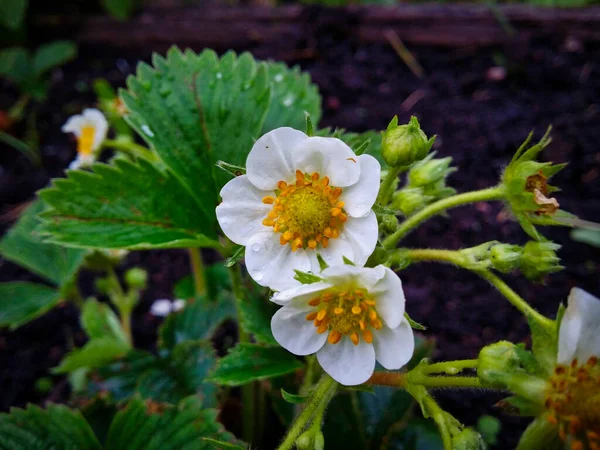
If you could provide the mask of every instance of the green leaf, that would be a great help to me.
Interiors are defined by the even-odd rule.
[[[285,126],[301,130],[305,128],[306,123],[305,112],[309,114],[313,125],[317,126],[321,116],[321,98],[317,87],[311,81],[309,73],[302,73],[299,67],[288,68],[285,64],[277,62],[265,62],[271,84],[271,100],[266,118],[260,134],[264,134],[274,129]]]
[[[245,447],[227,442],[210,438],[201,438],[205,441],[214,445],[210,449],[217,450],[225,450],[230,449],[243,450],[247,447]]]
[[[541,369],[547,374],[551,374],[556,364],[556,361],[558,349],[558,330],[556,329],[550,331],[546,328],[539,325],[537,321],[528,318],[529,325],[531,330],[532,346],[533,355],[534,355]]]
[[[227,267],[231,267],[244,258],[245,252],[245,247],[243,246],[239,246],[231,256],[227,258],[224,265]]]
[[[141,158],[137,164],[123,159],[115,160],[115,166],[95,164],[92,172],[82,171],[68,171],[68,179],[55,179],[52,187],[41,190],[39,194],[52,208],[41,215],[43,222],[39,230],[41,234],[49,234],[48,241],[76,247],[140,249],[209,246],[217,246],[216,237],[214,211],[206,215],[170,172],[160,170]]]
[[[26,13],[28,4],[28,0],[2,0],[0,3],[0,24],[12,30],[16,30],[20,28]]]
[[[130,17],[133,12],[135,8],[136,4],[134,0],[101,0],[104,7],[109,13],[110,15],[119,20],[125,20]]]
[[[45,243],[34,229],[41,223],[36,215],[43,211],[44,205],[42,201],[36,200],[23,212],[19,220],[0,241],[0,253],[4,258],[24,267],[38,275],[59,286],[71,280],[83,261],[86,252],[78,249],[71,249],[56,245]]]
[[[234,440],[216,420],[217,410],[203,409],[201,400],[193,396],[184,399],[176,406],[138,399],[134,399],[127,406],[115,416],[110,428],[105,448],[112,450],[207,450],[215,449],[213,445],[202,438],[210,438],[228,441]]]
[[[32,64],[29,52],[25,47],[12,47],[0,50],[0,75],[21,86],[28,82],[32,77]]]
[[[0,327],[7,326],[14,330],[20,326],[40,316],[58,304],[61,300],[61,295],[57,290],[43,285],[24,282],[8,282],[6,283],[0,283]]]
[[[39,77],[52,68],[62,65],[76,57],[77,53],[77,48],[76,44],[70,41],[63,40],[61,41],[56,41],[45,44],[39,47],[33,56],[33,73],[35,77]]]
[[[404,315],[405,318],[408,322],[411,328],[418,330],[425,330],[428,328],[423,325],[415,321],[405,312]]]
[[[189,301],[184,309],[178,312],[169,315],[159,330],[159,336],[160,346],[164,348],[172,348],[179,343],[191,340],[196,340],[209,339],[217,328],[227,319],[235,317],[235,306],[232,297],[224,291],[215,302],[205,297],[199,297],[194,300]]]
[[[123,343],[128,345],[128,340],[121,326],[119,319],[109,305],[98,302],[94,298],[86,301],[83,307],[81,318],[81,324],[90,339],[95,339],[107,337],[115,339]]]
[[[164,58],[155,54],[153,58],[153,68],[142,62],[138,67],[137,76],[127,78],[128,91],[121,91],[122,98],[130,113],[126,118],[135,130],[153,147],[164,162],[198,202],[205,215],[213,216],[219,190],[230,179],[229,175],[216,167],[217,161],[222,160],[235,165],[243,165],[255,139],[259,135],[269,103],[270,91],[266,67],[257,65],[252,56],[247,53],[238,56],[230,51],[219,59],[214,51],[206,50],[199,55],[189,50],[184,53],[174,46]]]
[[[222,385],[233,386],[242,385],[257,380],[266,379],[279,376],[296,371],[304,365],[290,353],[280,347],[270,347],[247,343],[240,343],[235,347],[224,357],[219,360],[216,369],[209,378],[209,380]]]
[[[80,412],[68,408],[62,405],[49,404],[45,410],[31,404],[25,409],[12,408],[10,414],[0,413],[0,448],[6,450],[100,450],[101,446],[89,425]]]
[[[580,228],[582,229],[576,229],[572,231],[570,236],[573,240],[591,245],[591,246],[600,248],[600,230],[594,229],[586,229]]]
[[[311,273],[305,272],[295,269],[294,268],[294,272],[297,274],[293,278],[303,284],[310,284],[322,281],[324,280],[320,277]]]
[[[281,389],[281,394],[284,400],[292,404],[302,404],[306,402],[306,401],[309,397],[308,396],[293,394],[289,393],[282,388]]]
[[[239,314],[239,325],[246,331],[252,334],[257,342],[272,345],[277,345],[277,342],[273,336],[271,329],[271,318],[278,308],[277,306],[263,297],[252,293],[248,293],[243,300],[238,302]]]
[[[0,142],[11,147],[20,152],[24,155],[29,159],[31,163],[37,167],[41,167],[40,157],[37,149],[31,146],[26,142],[19,139],[3,131],[0,131]]]
[[[90,340],[82,348],[71,351],[61,362],[59,366],[53,369],[53,373],[67,373],[83,367],[90,368],[97,368],[106,365],[112,361],[127,354],[130,348],[129,344],[111,337],[103,337]]]

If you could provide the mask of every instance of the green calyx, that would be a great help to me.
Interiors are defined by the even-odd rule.
[[[455,450],[483,450],[487,449],[486,444],[482,437],[478,432],[471,428],[465,428],[457,434],[452,437],[452,448]]]
[[[523,248],[523,253],[521,259],[521,264],[520,269],[524,276],[530,280],[537,281],[541,279],[544,275],[562,270],[563,266],[559,264],[560,259],[555,252],[562,246],[555,243],[547,241],[542,242],[536,241],[529,241]]]
[[[513,213],[526,233],[536,240],[543,240],[542,236],[535,230],[535,225],[565,225],[565,223],[555,219],[575,217],[559,209],[559,202],[551,195],[560,189],[548,184],[548,180],[564,168],[567,164],[554,164],[550,162],[541,162],[535,161],[541,151],[549,145],[551,141],[550,135],[551,127],[549,127],[543,137],[535,144],[528,148],[532,138],[532,132],[519,148],[508,166],[502,175],[501,182],[504,186],[506,191],[506,199]]]
[[[383,135],[382,144],[382,155],[387,164],[393,167],[400,167],[407,166],[421,160],[426,157],[432,146],[435,140],[435,136],[428,139],[426,135],[421,129],[417,118],[412,116],[408,124],[402,125],[398,125],[398,117],[394,116]]]

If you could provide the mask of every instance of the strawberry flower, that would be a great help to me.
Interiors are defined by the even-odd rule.
[[[85,109],[81,115],[75,115],[70,117],[61,129],[65,133],[74,133],[77,139],[77,158],[69,165],[69,169],[77,169],[89,166],[95,162],[97,155],[97,151],[106,137],[108,129],[108,123],[102,112],[96,109]]]

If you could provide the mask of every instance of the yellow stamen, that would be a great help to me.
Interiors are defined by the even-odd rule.
[[[350,338],[352,342],[354,345],[358,345],[359,341],[359,337],[358,333],[354,332],[350,334]]]
[[[330,332],[328,336],[328,342],[332,344],[336,344],[341,340],[342,336],[343,335],[339,332],[335,330],[334,330]]]
[[[78,145],[77,152],[82,155],[91,155],[93,149],[95,129],[93,126],[84,126],[81,130],[81,134],[78,138]]]

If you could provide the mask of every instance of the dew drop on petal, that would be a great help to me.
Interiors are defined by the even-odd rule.
[[[257,243],[253,244],[252,243],[251,250],[255,252],[259,252],[260,250],[260,245]]]

